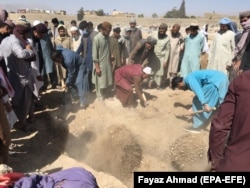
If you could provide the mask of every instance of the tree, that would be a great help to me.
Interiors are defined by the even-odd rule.
[[[179,12],[176,8],[175,6],[172,10],[167,12],[164,16],[164,18],[179,18]]]
[[[83,7],[82,7],[78,10],[77,15],[77,20],[80,21],[84,19],[84,15],[85,15]]]
[[[179,18],[185,18],[186,17],[185,4],[185,0],[183,0],[181,5],[179,9]]]
[[[186,17],[185,4],[185,0],[183,0],[181,5],[178,11],[176,7],[175,7],[170,11],[167,12],[164,16],[164,18],[186,18],[187,16]]]
[[[140,18],[144,18],[144,14],[139,14],[138,17]]]
[[[152,18],[158,18],[158,15],[155,13],[153,13],[152,16]]]
[[[97,16],[104,16],[105,14],[103,10],[104,9],[100,9],[97,11],[95,11]]]

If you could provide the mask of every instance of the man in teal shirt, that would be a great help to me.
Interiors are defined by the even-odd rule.
[[[192,111],[204,110],[204,113],[198,113],[193,116],[193,122],[192,127],[184,130],[195,132],[199,131],[202,128],[209,123],[213,114],[214,114],[211,107],[218,107],[223,101],[228,89],[229,82],[228,78],[225,73],[215,70],[200,70],[189,73],[185,78],[177,76],[178,77],[173,78],[172,83],[172,89],[176,88],[185,90],[186,89],[193,91],[195,93],[195,97],[193,98]]]

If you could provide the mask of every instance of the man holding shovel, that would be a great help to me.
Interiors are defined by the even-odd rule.
[[[188,113],[193,115],[193,122],[192,127],[185,128],[185,130],[190,132],[199,133],[201,129],[209,123],[213,114],[214,114],[213,110],[219,106],[223,101],[228,89],[229,82],[226,74],[220,71],[214,70],[200,70],[189,73],[185,78],[177,76],[178,77],[173,78],[172,83],[172,89],[179,88],[177,89],[187,90],[187,89],[192,91],[195,93],[195,97],[193,99],[192,109],[190,109]],[[194,113],[198,111],[200,113]]]

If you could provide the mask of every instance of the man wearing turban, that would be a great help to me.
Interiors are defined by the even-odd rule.
[[[220,27],[219,31],[216,33],[212,41],[210,48],[210,53],[207,68],[208,69],[218,70],[224,72],[227,76],[228,74],[227,68],[232,64],[232,60],[234,55],[235,41],[235,34],[233,30],[232,21],[228,18],[224,18],[219,21]]]

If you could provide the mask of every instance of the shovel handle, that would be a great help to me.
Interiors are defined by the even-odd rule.
[[[192,116],[196,114],[205,112],[205,110],[199,110],[188,114],[184,114],[184,116]],[[212,107],[210,108],[211,110],[212,111],[216,110],[216,107]]]

